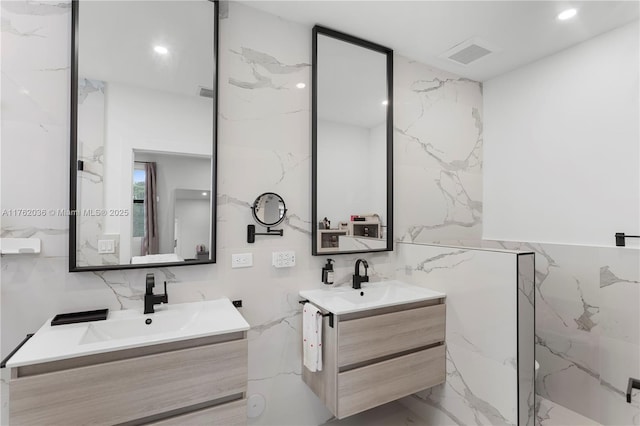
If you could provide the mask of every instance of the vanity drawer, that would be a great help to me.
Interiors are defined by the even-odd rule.
[[[246,392],[247,374],[247,339],[227,342],[144,356],[14,379],[10,382],[10,421],[12,425],[65,424],[114,424],[131,421]]]
[[[243,426],[247,424],[246,406],[247,400],[243,399],[212,407],[177,416],[164,420],[147,424],[150,426],[198,426],[202,425],[215,426]]]
[[[445,335],[445,304],[429,306],[339,322],[338,327],[338,366],[343,367],[413,349],[444,341]]]
[[[444,382],[446,377],[445,354],[445,345],[435,347],[344,372],[338,374],[338,418],[343,418],[411,394]]]

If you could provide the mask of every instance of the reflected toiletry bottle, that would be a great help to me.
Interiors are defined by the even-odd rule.
[[[322,272],[322,280],[324,284],[329,285],[333,284],[334,282],[334,272],[332,262],[334,261],[331,259],[327,259],[327,264],[323,267]]]

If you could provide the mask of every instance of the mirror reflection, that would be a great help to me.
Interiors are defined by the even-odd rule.
[[[262,194],[255,199],[252,209],[252,212],[255,220],[262,225],[268,227],[276,225],[283,221],[286,213],[286,207],[284,201],[280,195],[270,192]]]
[[[134,152],[134,168],[132,190],[133,194],[132,207],[132,230],[131,251],[132,263],[139,264],[151,259],[163,262],[171,262],[197,259],[208,252],[210,223],[210,206],[211,158],[207,156],[200,157],[181,154]]]
[[[381,47],[382,51],[360,43],[351,37],[332,32],[324,34],[321,28],[316,37],[316,57],[314,62],[317,72],[315,81],[317,92],[314,112],[316,121],[315,142],[316,147],[315,206],[315,217],[314,254],[386,250],[391,245],[389,238],[390,204],[392,200],[388,199],[388,191],[390,167],[388,154],[390,121],[389,116],[390,85],[388,72],[389,50]]]
[[[173,219],[175,240],[174,241],[176,254],[183,259],[188,259],[205,260],[209,259],[209,248],[204,237],[208,235],[209,227],[211,220],[209,207],[211,203],[211,192],[204,189],[175,189],[175,206]]]
[[[77,213],[72,219],[71,251],[72,269],[91,270],[164,263],[215,262],[214,205],[215,200],[214,141],[216,96],[215,65],[216,3],[206,0],[180,1],[85,1],[73,2],[77,73],[75,138],[71,144],[77,161],[75,203],[72,207]]]

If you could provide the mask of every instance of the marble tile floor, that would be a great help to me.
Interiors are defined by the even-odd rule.
[[[341,420],[332,420],[321,426],[436,426],[423,419],[407,408],[397,402],[392,402]],[[549,400],[537,397],[537,407],[536,426],[601,426],[601,424],[568,409]]]
[[[399,403],[394,401],[352,416],[346,418],[341,420],[332,420],[324,424],[323,426],[408,426],[431,426],[423,419],[410,410]]]
[[[536,407],[537,411],[536,418],[536,426],[602,426],[593,420],[546,399],[538,397]]]

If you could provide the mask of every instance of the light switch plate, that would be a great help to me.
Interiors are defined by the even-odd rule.
[[[111,254],[115,253],[115,240],[106,239],[104,240],[98,240],[98,253],[101,254]]]
[[[232,254],[232,265],[231,263],[232,268],[245,268],[253,266],[253,262],[252,253],[242,253],[240,254]]]
[[[295,251],[282,251],[280,252],[272,252],[272,265],[277,268],[282,268],[291,267],[295,266]]]

